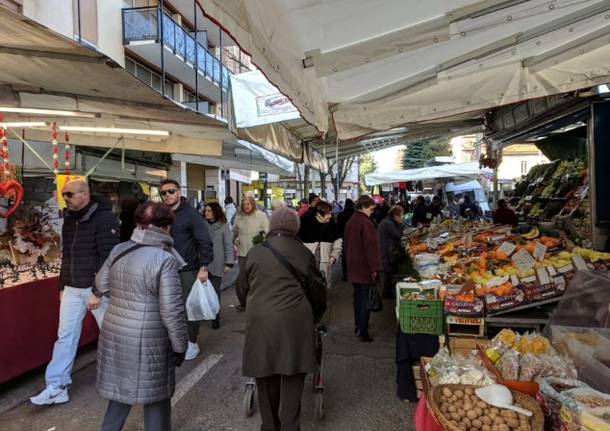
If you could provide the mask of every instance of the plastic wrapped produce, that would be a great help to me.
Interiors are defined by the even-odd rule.
[[[498,370],[502,376],[503,379],[508,380],[517,380],[519,376],[520,364],[519,357],[519,353],[514,350],[508,350],[500,359],[496,365]]]
[[[610,325],[609,316],[610,292],[610,273],[606,271],[579,271],[569,284],[565,296],[553,313],[545,332],[562,353],[570,355],[578,372],[579,378],[594,388],[606,393],[610,393]]]
[[[586,384],[578,380],[562,379],[554,377],[548,377],[540,380],[540,390],[537,399],[545,414],[546,418],[546,429],[551,430],[557,430],[561,429],[561,423],[559,415],[565,397],[563,393],[571,389],[578,388],[588,388]]]

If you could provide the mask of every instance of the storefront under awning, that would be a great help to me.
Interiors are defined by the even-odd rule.
[[[205,12],[221,25],[253,59],[263,72],[297,107],[305,119],[323,132],[329,131],[332,120],[341,140],[408,125],[451,120],[457,115],[481,120],[486,110],[520,101],[587,88],[610,81],[609,2],[596,0],[532,1],[474,0],[413,2],[400,0],[334,0],[322,2],[296,1],[239,1],[199,0]]]

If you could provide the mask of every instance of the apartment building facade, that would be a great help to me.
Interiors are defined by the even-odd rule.
[[[227,116],[230,80],[230,74],[251,70],[251,61],[227,34],[206,16],[196,0],[0,0],[0,5],[7,7],[63,35],[104,54],[164,96],[200,113],[223,119]]]

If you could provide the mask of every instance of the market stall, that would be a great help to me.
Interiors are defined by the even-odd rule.
[[[55,129],[49,131],[50,142],[9,140],[0,127],[0,158],[3,162],[0,173],[0,324],[3,329],[0,339],[0,383],[43,365],[49,361],[57,335],[59,315],[59,271],[61,260],[62,201],[60,191],[63,184],[71,178],[79,178],[88,173],[90,185],[94,194],[102,194],[111,200],[116,214],[120,213],[121,203],[127,200],[145,200],[148,182],[157,182],[158,178],[145,173],[155,167],[162,168],[162,161],[149,157],[148,166],[129,150],[118,160],[109,152],[91,149],[74,148],[67,134],[59,136]],[[96,341],[98,334],[97,323],[89,314],[84,321],[80,342],[81,346]],[[149,169],[137,169],[138,165]]]
[[[443,224],[408,231],[407,247],[414,272],[396,284],[398,298],[396,311],[401,331],[406,334],[428,334],[442,336],[446,346],[435,357],[426,374],[419,379],[424,392],[429,387],[439,387],[443,389],[430,389],[420,401],[418,416],[422,429],[432,429],[440,425],[447,429],[461,429],[459,423],[468,424],[473,418],[462,416],[451,426],[451,421],[457,419],[445,410],[439,392],[453,384],[483,386],[498,382],[517,392],[540,398],[542,379],[550,376],[574,381],[579,375],[583,384],[605,392],[610,391],[610,373],[602,360],[598,359],[594,365],[583,352],[599,351],[608,345],[608,294],[599,294],[607,285],[610,254],[579,247],[568,239],[565,232],[543,227],[534,227],[522,234],[508,226],[495,226],[482,222],[475,222],[446,220]],[[596,317],[570,319],[569,324],[564,321],[570,314],[565,307],[575,307],[575,298],[580,298],[580,309]],[[508,429],[540,429],[530,423],[528,428],[521,422],[512,422],[515,426],[511,427],[504,417]],[[605,406],[608,397],[588,389],[589,394]],[[607,328],[600,331],[571,329],[569,325]],[[571,412],[582,412],[583,406],[566,401]],[[574,341],[582,338],[593,346],[586,350]],[[540,334],[544,327],[555,343],[552,347],[549,340]],[[571,330],[557,329],[558,314],[564,318],[563,327]],[[447,376],[431,383],[431,375]],[[607,385],[599,385],[604,378],[609,379]],[[568,354],[567,339],[571,342],[571,350]],[[438,416],[448,413],[444,419]]]

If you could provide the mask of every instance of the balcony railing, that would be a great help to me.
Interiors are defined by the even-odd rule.
[[[160,35],[163,35],[163,44],[173,53],[191,66],[200,73],[219,85],[226,91],[229,87],[230,70],[204,46],[198,42],[194,36],[172,19],[172,17],[158,7],[123,8],[123,39],[124,45],[134,42],[138,42],[150,40],[160,43]]]

